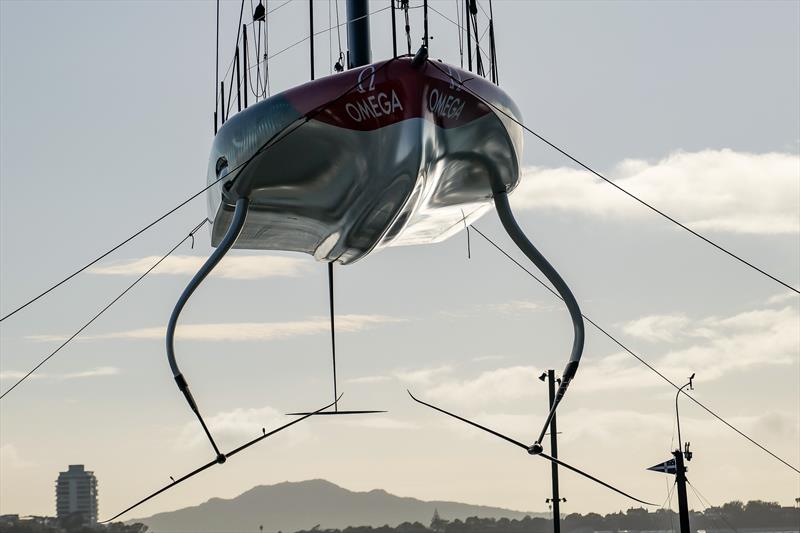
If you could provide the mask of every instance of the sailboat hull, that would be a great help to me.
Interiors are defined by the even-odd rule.
[[[490,206],[493,189],[513,190],[519,181],[522,140],[521,128],[485,101],[521,121],[520,113],[509,97],[493,84],[442,63],[413,66],[409,57],[377,63],[305,84],[260,102],[231,117],[220,129],[212,147],[208,179],[210,184],[229,172],[228,176],[209,190],[209,211],[212,222],[212,244],[216,246],[229,224],[237,197],[246,196],[251,200],[246,223],[236,243],[236,248],[297,251],[312,254],[317,260],[350,263],[381,247],[438,242],[451,236],[479,217]],[[468,80],[469,92],[450,78]]]

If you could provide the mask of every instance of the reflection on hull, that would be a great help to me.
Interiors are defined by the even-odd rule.
[[[398,59],[382,67],[380,63],[309,83],[255,105],[231,118],[220,130],[213,147],[209,167],[209,182],[247,160],[276,132],[300,120],[313,109],[335,100],[314,118],[254,158],[237,176],[229,191],[221,183],[210,190],[209,209],[213,222],[212,243],[216,246],[230,223],[236,197],[247,196],[251,200],[247,220],[236,244],[236,248],[297,251],[311,254],[321,261],[352,262],[383,246],[430,243],[444,240],[481,215],[491,203],[493,179],[508,191],[518,184],[522,142],[519,127],[500,118],[477,99],[451,85],[450,80],[428,64],[415,70],[408,59]],[[488,100],[518,117],[519,112],[507,96],[490,83],[475,79],[470,86]],[[337,98],[358,82],[363,82],[345,98]],[[453,69],[454,75],[467,75]]]

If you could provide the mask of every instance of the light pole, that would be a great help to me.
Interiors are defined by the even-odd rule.
[[[678,449],[672,452],[675,459],[675,471],[678,494],[679,512],[681,533],[690,533],[689,514],[686,487],[686,468],[683,460],[690,461],[693,453],[689,451],[689,444],[687,441],[684,453],[683,448],[679,412],[679,397],[686,387],[693,391],[693,381],[695,374],[693,373],[689,378],[688,382],[680,388],[676,394],[675,403],[676,419],[678,435]]]
[[[545,503],[552,504],[553,516],[553,529],[554,533],[560,533],[560,502],[566,502],[566,498],[560,498],[559,493],[558,464],[552,461],[551,465],[552,487],[552,498],[547,498]],[[552,408],[555,400],[555,385],[557,381],[560,385],[560,380],[555,378],[554,370],[551,369],[543,373],[538,377],[542,381],[547,380],[549,393],[549,407]],[[557,440],[557,427],[555,414],[554,412],[550,422],[550,453],[552,457],[557,459],[558,455]]]

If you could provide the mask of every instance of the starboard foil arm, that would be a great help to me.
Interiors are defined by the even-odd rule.
[[[233,218],[225,235],[215,250],[198,271],[184,290],[171,314],[166,333],[166,345],[168,361],[178,388],[184,395],[190,407],[197,417],[217,456],[216,462],[223,463],[226,458],[225,454],[221,453],[208,428],[190,391],[188,384],[181,371],[176,360],[174,348],[174,335],[178,319],[185,305],[196,289],[227,253],[235,242],[244,225],[249,203],[248,197],[239,197],[236,202]]]
[[[615,487],[580,469],[544,453],[541,447],[536,445],[528,446],[521,442],[494,430],[419,399],[414,396],[410,391],[407,391],[412,400],[434,410],[489,433],[501,439],[525,450],[531,455],[536,455],[564,467],[615,492],[639,503],[646,505],[657,505],[637,498]]]
[[[496,210],[504,228],[517,246],[549,280],[563,299],[567,307],[572,321],[574,333],[573,343],[568,363],[563,371],[560,384],[549,412],[534,446],[541,448],[540,444],[548,428],[557,408],[577,370],[583,351],[585,334],[583,318],[580,308],[572,292],[564,280],[555,269],[530,241],[516,222],[508,200],[507,192],[503,189],[494,192],[494,202]]]

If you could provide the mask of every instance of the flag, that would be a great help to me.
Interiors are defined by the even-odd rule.
[[[677,470],[675,458],[670,459],[670,460],[663,462],[648,468],[647,470],[666,473],[671,474],[676,474]]]

